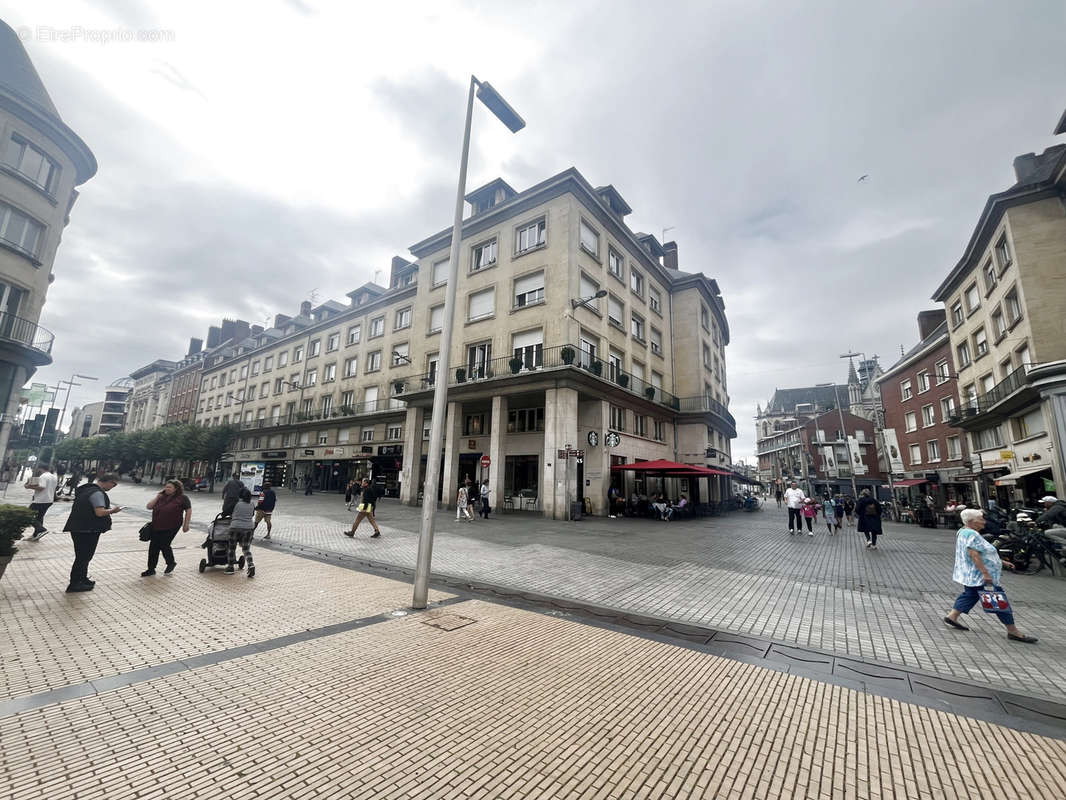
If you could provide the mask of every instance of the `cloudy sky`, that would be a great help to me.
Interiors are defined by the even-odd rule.
[[[223,315],[260,322],[278,312],[293,313],[303,298],[334,299],[386,269],[391,256],[450,222],[466,83],[471,72],[495,84],[528,122],[516,136],[477,110],[469,186],[502,176],[519,190],[573,165],[595,185],[613,182],[634,209],[630,226],[678,240],[682,269],[717,277],[726,301],[733,342],[727,350],[732,410],[739,423],[734,458],[752,457],[754,407],[782,387],[844,379],[847,365],[836,357],[851,347],[891,362],[917,339],[915,316],[959,256],[987,195],[1013,183],[1012,158],[1056,143],[1050,132],[1066,105],[1063,0],[895,0],[878,4],[837,0],[705,2],[345,3],[322,0],[263,0],[257,4],[120,0],[0,0],[1,17],[14,27],[28,26],[27,48],[64,120],[94,149],[101,170],[83,189],[64,237],[41,324],[56,332],[55,363],[34,379],[52,383],[80,370],[109,381],[157,358],[176,358]],[[102,42],[99,32],[119,29],[156,41]],[[97,386],[75,389],[71,406],[99,399]],[[79,348],[92,341],[104,355],[88,360]]]

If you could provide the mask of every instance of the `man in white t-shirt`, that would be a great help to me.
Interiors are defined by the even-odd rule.
[[[37,514],[37,518],[34,522],[35,533],[30,539],[35,542],[48,533],[44,523],[44,517],[47,510],[54,502],[57,485],[57,477],[51,472],[49,464],[40,464],[36,476],[27,481],[25,488],[33,489],[34,493],[30,506]]]
[[[789,524],[789,531],[790,535],[794,535],[797,531],[802,533],[802,509],[804,504],[805,496],[804,492],[798,488],[797,482],[793,481],[790,486],[790,488],[785,491],[784,496],[788,510]]]

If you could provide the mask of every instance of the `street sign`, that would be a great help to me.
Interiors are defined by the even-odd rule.
[[[1014,451],[1010,450],[1001,450],[999,453],[1000,459],[1005,461],[1014,459],[1015,455]]]
[[[481,468],[488,468],[491,463],[491,458],[487,455],[483,455],[480,460]]]

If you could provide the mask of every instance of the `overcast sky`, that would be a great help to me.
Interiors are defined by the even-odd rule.
[[[258,322],[297,310],[301,299],[334,299],[387,269],[390,257],[450,223],[468,75],[491,81],[528,122],[515,136],[478,108],[468,187],[501,176],[519,190],[574,165],[595,185],[613,183],[635,210],[628,225],[678,242],[682,269],[715,277],[723,291],[732,338],[727,354],[731,408],[739,426],[733,458],[752,458],[754,407],[780,388],[845,379],[847,365],[836,357],[850,348],[880,355],[886,367],[917,340],[916,315],[960,255],[987,196],[1013,183],[1012,158],[1056,143],[1050,132],[1066,105],[1066,5],[1060,0],[939,0],[756,2],[339,3],[322,0],[264,0],[252,6],[240,3],[37,0],[0,1],[4,21],[30,28],[26,46],[64,120],[93,148],[101,169],[83,188],[60,248],[41,324],[56,332],[55,363],[34,378],[52,384],[78,370],[102,379],[74,391],[71,407],[100,399],[103,384],[157,358],[177,358],[224,315]],[[93,29],[161,32],[156,43],[89,41]],[[48,41],[43,29],[82,29],[77,41]]]

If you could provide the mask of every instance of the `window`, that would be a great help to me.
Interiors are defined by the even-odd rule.
[[[497,264],[497,239],[494,238],[490,240],[474,247],[472,251],[472,256],[471,271],[477,271]]]
[[[541,329],[512,335],[512,357],[522,361],[522,368],[531,369],[542,365],[543,345],[543,333]]]
[[[643,341],[645,338],[645,320],[636,313],[631,313],[631,333],[634,338]]]
[[[912,388],[912,384],[910,380],[905,380],[900,383],[901,393],[901,399],[904,401],[911,399],[913,395]]]
[[[544,244],[546,240],[546,221],[541,219],[517,229],[515,235],[515,253],[519,254],[527,251]]]
[[[381,370],[381,351],[375,351],[367,355],[366,366],[366,373],[372,373]]]
[[[265,398],[269,395],[270,389],[270,385],[269,381],[262,383],[260,387],[260,398]]]
[[[935,425],[935,412],[933,404],[927,404],[922,407],[923,427],[930,427]]]
[[[940,399],[941,411],[941,416],[945,421],[956,415],[955,398],[952,396]]]
[[[702,352],[703,366],[708,369],[712,369],[712,360],[711,351],[708,345],[705,342],[702,346]]]
[[[300,373],[294,373],[290,375],[289,386],[290,391],[298,389],[300,385]]]
[[[911,465],[921,464],[921,446],[918,444],[910,444],[909,449],[910,461]]]
[[[625,409],[611,404],[609,412],[609,428],[616,431],[625,431]]]
[[[977,393],[976,384],[971,383],[963,389],[963,394],[965,401],[965,407],[968,408],[973,409],[977,408]]]
[[[1016,350],[1017,360],[1020,367],[1026,367],[1032,364],[1030,350],[1028,344],[1026,344]]]
[[[598,314],[601,313],[600,308],[600,300],[595,297],[600,288],[598,283],[590,278],[582,271],[579,276],[579,282],[578,297],[586,301],[580,306],[591,310]]]
[[[297,363],[303,360],[304,350],[303,346],[298,346],[294,349],[293,358],[293,363]]]
[[[309,345],[309,349],[308,358],[315,357],[320,354],[321,350],[321,340],[314,340]]]
[[[657,314],[661,314],[661,294],[658,289],[649,286],[648,293],[648,300],[650,309]]]
[[[435,287],[442,285],[447,282],[449,274],[449,263],[448,259],[444,259],[433,264],[432,269],[432,286]]]
[[[936,462],[940,461],[940,449],[938,440],[929,440],[927,443],[927,462]]]
[[[327,395],[322,398],[321,413],[324,418],[331,414],[333,409],[333,395]]]
[[[343,428],[338,431],[337,444],[344,444],[350,442],[350,437],[351,429],[347,428]]]
[[[624,306],[621,301],[613,295],[608,295],[607,304],[607,314],[609,323],[610,323],[624,330]]]
[[[1013,372],[1014,368],[1011,358],[1009,357],[1001,362],[1001,376],[1004,380]]]
[[[472,379],[486,378],[488,368],[492,358],[492,349],[491,342],[483,342],[474,345],[468,346],[467,358],[468,376]]]
[[[463,436],[477,436],[484,435],[487,430],[485,424],[485,413],[478,414],[469,414],[464,416]]]
[[[313,413],[313,406],[314,402],[312,398],[306,398],[303,402],[302,409],[302,413],[306,416],[311,416]]]
[[[330,334],[327,340],[327,352],[331,352],[336,351],[339,347],[339,341],[340,337],[338,333],[333,333],[335,334]]]
[[[370,320],[369,337],[372,338],[383,336],[385,331],[385,319],[383,315]]]
[[[494,315],[494,286],[490,288],[473,293],[469,297],[468,321],[488,318]]]
[[[635,389],[643,384],[645,376],[645,367],[641,362],[634,360],[631,365],[632,367],[631,371],[636,384],[634,387]]]
[[[967,342],[962,342],[956,347],[956,352],[959,369],[962,369],[970,365],[971,362],[969,346]]]
[[[653,424],[653,438],[657,441],[661,442],[665,440],[664,430],[665,426],[663,420],[655,420]]]
[[[544,430],[544,407],[508,410],[508,433],[538,432]]]
[[[624,357],[622,353],[613,348],[609,349],[608,358],[609,376],[610,380],[617,382],[619,377],[624,370]]]
[[[960,436],[956,435],[947,437],[946,441],[947,447],[947,456],[949,460],[961,458],[962,457]]]
[[[353,408],[355,401],[355,394],[354,390],[347,390],[342,393],[340,402],[342,410],[344,409],[348,409],[347,413],[352,413],[349,411]]]
[[[581,366],[585,368],[589,368],[593,361],[597,360],[598,344],[598,340],[594,335],[582,331],[579,344],[581,353],[580,351]]]
[[[923,370],[917,374],[918,390],[919,394],[929,390],[930,386],[929,373]]]
[[[282,392],[284,387],[284,378],[275,378],[273,390],[274,394],[278,394]]]
[[[278,354],[278,367],[281,368],[288,364],[288,353],[289,352],[285,351]]]
[[[1046,428],[1044,423],[1042,410],[1038,407],[1024,415],[1012,419],[1011,423],[1015,439],[1023,439],[1046,432]]]
[[[374,442],[374,427],[365,427],[361,429],[360,436],[360,442]]]
[[[347,344],[351,345],[359,343],[361,336],[361,324],[357,324],[349,327],[347,334]]]
[[[998,271],[991,258],[985,265],[983,269],[984,280],[986,287],[986,296],[991,293],[998,283]]]
[[[599,234],[587,223],[583,219],[580,222],[580,247],[595,258],[598,258],[599,246]]]
[[[395,311],[394,330],[401,330],[409,327],[411,323],[412,311],[411,306]]]
[[[976,282],[968,287],[965,292],[965,297],[967,312],[968,314],[972,314],[980,306],[980,294]]]
[[[366,411],[372,412],[378,410],[378,386],[372,386],[364,389],[364,407]]]
[[[1011,289],[1004,297],[1004,304],[1006,311],[1006,316],[1009,327],[1013,327],[1022,317],[1022,312],[1018,298],[1017,289]]]
[[[345,360],[344,367],[343,377],[348,378],[353,377],[357,375],[358,357],[352,357]]]
[[[1002,441],[1000,429],[998,425],[976,432],[972,434],[974,441],[975,449],[980,450],[984,450],[998,448],[1002,446]]]
[[[428,332],[431,334],[440,332],[442,330],[444,314],[444,305],[439,305],[431,308],[429,318],[429,328]]]
[[[309,387],[313,386],[317,384],[317,369],[311,369],[306,371],[305,378],[305,386]]]
[[[265,357],[263,363],[263,372],[269,372],[273,367],[273,361],[274,357],[271,355]]]
[[[987,394],[991,392],[995,386],[995,379],[993,373],[988,373],[981,378],[982,393]]]
[[[961,301],[956,301],[951,308],[951,316],[953,328],[959,326],[964,322],[965,318]]]
[[[257,360],[251,363],[251,374],[253,377],[260,375],[260,361]]]
[[[707,308],[701,304],[700,313],[700,319],[701,325],[704,330],[710,330],[710,323],[709,312]]]
[[[522,276],[514,281],[514,304],[516,308],[543,302],[544,298],[544,271],[539,271],[533,274]]]
[[[647,436],[647,417],[644,415],[634,414],[634,433],[639,436]]]
[[[240,371],[240,379],[243,380],[248,377],[248,364],[241,366]]]
[[[386,440],[398,440],[402,438],[402,425],[391,424],[386,427]]]
[[[998,306],[993,312],[991,316],[991,321],[994,341],[998,342],[1006,333],[1006,327],[1004,323],[1003,312]]]
[[[905,427],[907,432],[911,432],[917,430],[917,416],[915,412],[911,411],[905,413]]]
[[[325,366],[323,374],[323,381],[334,381],[336,378],[336,366],[335,362]]]
[[[1001,272],[1007,268],[1012,262],[1012,257],[1005,232],[997,242],[994,248],[995,256]]]
[[[608,272],[621,280],[623,276],[623,266],[624,262],[622,257],[615,249],[608,247]]]
[[[411,363],[410,362],[409,355],[409,344],[407,343],[398,345],[394,345],[392,349],[392,353],[391,366],[396,367]]]
[[[974,354],[975,359],[980,358],[988,353],[987,336],[983,326],[973,334]]]
[[[48,194],[54,196],[56,192],[60,170],[59,166],[42,151],[17,135],[13,135],[8,145],[5,159],[6,163],[39,188]]]
[[[652,354],[662,355],[662,333],[653,326],[650,330],[650,345]]]
[[[631,290],[636,294],[642,296],[644,291],[644,280],[643,275],[636,270],[631,268],[630,271],[630,282]]]

